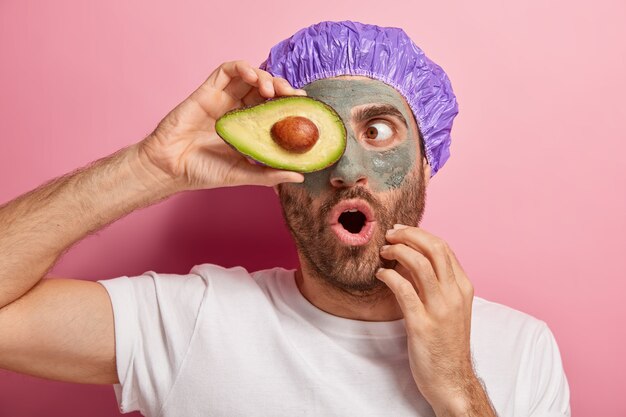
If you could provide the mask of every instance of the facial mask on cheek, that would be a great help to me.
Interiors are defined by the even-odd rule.
[[[367,151],[370,155],[369,164],[369,169],[372,173],[371,178],[374,183],[372,188],[377,188],[382,191],[395,189],[401,186],[405,178],[414,167],[416,156],[415,142],[409,132],[409,137],[402,143],[396,147],[383,152]]]

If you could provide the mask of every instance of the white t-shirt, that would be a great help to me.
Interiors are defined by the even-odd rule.
[[[113,386],[122,413],[138,410],[147,417],[266,416],[270,417],[317,416],[412,416],[434,416],[432,409],[419,393],[409,367],[404,321],[370,322],[341,318],[320,310],[303,297],[294,281],[294,271],[277,268],[251,273],[240,267],[227,269],[216,265],[196,265],[188,275],[160,274],[151,271],[137,277],[124,277],[99,281],[108,290],[114,310],[117,368],[120,384]],[[476,297],[473,304],[471,347],[477,375],[483,380],[490,398],[500,417],[558,417],[570,415],[568,385],[555,339],[545,323],[519,311]]]

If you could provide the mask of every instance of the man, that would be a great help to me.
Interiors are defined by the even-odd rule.
[[[168,114],[149,137],[83,169],[56,180],[5,205],[0,211],[0,367],[55,380],[114,385],[121,411],[140,410],[145,416],[301,416],[569,416],[569,390],[556,343],[545,323],[520,312],[473,296],[472,286],[451,248],[441,239],[418,227],[423,214],[427,182],[448,159],[449,133],[458,108],[447,77],[400,29],[346,22],[322,22],[305,29],[275,46],[259,70],[242,61],[224,63],[189,97]],[[62,279],[41,280],[62,253],[81,238],[128,213],[182,191],[244,184],[274,186],[298,249],[300,268],[294,272],[280,268],[254,272],[205,264],[196,266],[186,275],[150,273],[95,282]],[[322,100],[336,109],[346,126],[349,144],[339,162],[321,171],[305,175],[254,165],[228,146],[214,133],[215,120],[227,111],[277,96],[302,94]]]

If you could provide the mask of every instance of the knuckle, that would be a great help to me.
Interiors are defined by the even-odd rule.
[[[432,244],[433,249],[438,252],[447,252],[449,249],[447,242],[442,239],[438,238],[435,238]]]
[[[426,270],[430,265],[430,261],[429,263],[428,259],[423,256],[416,256],[414,257],[413,258],[413,262],[416,269],[421,270]]]
[[[273,78],[272,74],[262,69],[258,68],[257,71],[260,75],[261,76],[266,78],[271,79]]]
[[[457,292],[456,292],[450,297],[449,302],[450,304],[450,308],[456,311],[459,311],[463,309],[464,305],[464,299],[463,294],[459,291]]]
[[[444,319],[448,317],[450,314],[451,310],[450,306],[446,303],[442,303],[438,308],[433,310],[434,316],[435,316],[440,319]]]
[[[440,288],[439,283],[436,277],[432,275],[427,276],[423,281],[425,282],[424,284],[428,289],[429,290],[433,292],[438,292]]]
[[[458,310],[455,305],[452,305],[448,302],[442,303],[437,308],[433,310],[433,316],[439,321],[446,321],[452,319],[456,316],[455,314]]]
[[[218,67],[216,72],[215,74],[216,78],[220,78],[223,77],[226,72],[225,68],[228,63],[223,63]]]

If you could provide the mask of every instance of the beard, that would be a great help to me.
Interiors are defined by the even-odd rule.
[[[411,170],[400,187],[386,192],[384,198],[377,198],[374,193],[361,186],[338,188],[315,208],[314,200],[305,188],[281,184],[278,188],[284,218],[296,244],[300,256],[315,277],[336,288],[350,295],[362,297],[374,295],[388,290],[387,285],[375,277],[375,272],[380,268],[395,268],[396,262],[381,258],[379,252],[382,245],[386,244],[385,233],[397,223],[413,226],[419,225],[424,212],[426,194],[422,169]],[[367,201],[370,206],[376,221],[373,235],[369,242],[360,246],[351,246],[341,243],[330,227],[328,214],[336,204],[343,200],[357,198]]]

